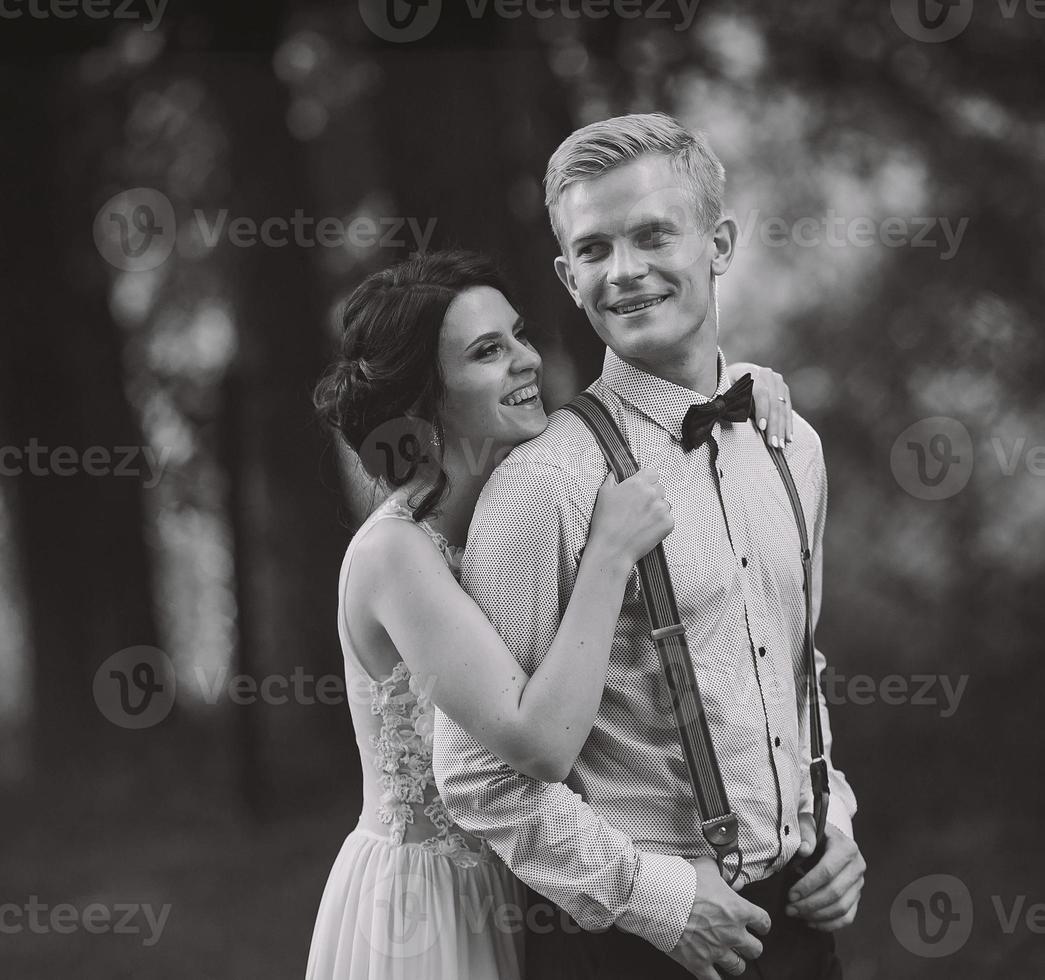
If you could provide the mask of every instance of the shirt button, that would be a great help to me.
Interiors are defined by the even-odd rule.
[[[758,651],[759,656],[764,657],[766,654],[766,648],[759,646]]]
[[[741,560],[742,567],[746,568],[748,564],[748,561],[746,557],[742,557]]]
[[[788,836],[790,832],[789,825],[785,825],[784,828],[784,836]]]
[[[720,478],[720,479],[724,478],[724,472],[720,467],[718,470],[718,474]]]
[[[774,740],[774,746],[779,747],[781,743],[781,741],[779,737],[775,737]]]

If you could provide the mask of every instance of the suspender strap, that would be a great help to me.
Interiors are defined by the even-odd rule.
[[[672,707],[702,824],[702,834],[715,853],[720,872],[732,884],[740,874],[743,858],[738,842],[737,818],[731,810],[721,776],[687,645],[685,628],[680,620],[675,595],[662,545],[658,544],[639,563],[638,568],[651,631],[671,697]],[[583,392],[565,407],[579,416],[596,438],[616,479],[620,482],[637,472],[638,466],[624,438],[605,405],[589,392]],[[737,859],[736,869],[727,875],[724,865],[725,859],[734,853]]]
[[[714,852],[721,872],[725,878],[724,859],[735,852],[738,864],[727,880],[732,884],[739,875],[744,859],[737,840],[737,820],[729,806],[702,704],[663,548],[660,543],[639,562],[639,573],[651,630],[672,699],[672,705],[699,812],[704,819],[700,829]],[[807,528],[800,498],[782,448],[773,448],[763,432],[763,439],[780,476],[792,507],[799,537],[805,607],[804,658],[805,679],[798,703],[804,698],[808,705],[811,758],[810,772],[817,846],[812,854],[805,859],[803,873],[820,859],[825,843],[824,831],[830,792],[825,758],[818,686],[816,678],[812,599],[812,561]],[[601,400],[586,390],[564,407],[579,416],[593,433],[618,483],[637,472],[638,466],[612,415]]]
[[[762,437],[785,486],[794,514],[800,541],[805,607],[804,658],[805,677],[804,696],[808,704],[811,757],[810,774],[812,788],[817,847],[805,863],[809,868],[817,861],[822,850],[830,792],[824,749],[823,734],[818,687],[816,679],[815,652],[812,607],[812,564],[806,524],[800,498],[782,448],[774,448],[763,431]]]

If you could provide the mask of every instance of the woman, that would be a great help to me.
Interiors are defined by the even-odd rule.
[[[501,277],[487,260],[471,253],[450,252],[423,255],[369,277],[351,296],[344,311],[340,356],[317,387],[316,404],[323,418],[340,432],[388,494],[349,543],[340,575],[338,623],[349,691],[365,693],[350,703],[365,776],[362,814],[335,861],[320,906],[308,963],[308,980],[444,980],[514,980],[523,974],[523,929],[498,923],[496,915],[526,910],[524,887],[482,843],[451,823],[436,791],[431,766],[433,704],[455,719],[516,770],[551,781],[570,769],[590,730],[601,698],[614,631],[631,569],[674,526],[656,473],[646,469],[618,485],[609,477],[599,493],[577,579],[554,641],[536,674],[527,678],[491,624],[456,581],[469,522],[481,488],[506,451],[541,432],[548,423],[540,397],[542,365]],[[400,477],[367,448],[373,433],[408,415],[431,426],[424,453],[408,439],[396,442],[415,465]],[[758,414],[782,440],[790,423],[778,375],[757,383]]]

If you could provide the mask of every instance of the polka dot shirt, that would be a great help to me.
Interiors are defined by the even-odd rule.
[[[609,407],[640,465],[657,467],[676,523],[664,546],[726,792],[738,820],[745,881],[762,879],[783,867],[800,845],[799,812],[810,812],[808,717],[797,693],[802,691],[804,604],[798,534],[786,490],[753,423],[716,424],[707,443],[687,453],[681,447],[681,424],[689,406],[707,398],[639,370],[607,351],[603,374],[589,389]],[[632,572],[615,635],[603,698],[591,733],[565,783],[546,783],[515,772],[441,712],[436,713],[434,772],[447,810],[462,827],[485,838],[517,876],[592,931],[615,925],[666,951],[677,945],[695,899],[696,875],[686,859],[713,855],[703,838],[669,697],[641,595],[637,571]],[[492,475],[477,504],[462,565],[462,583],[486,613],[526,672],[533,674],[552,643],[575,581],[597,494],[609,469],[593,436],[574,414],[559,410],[539,437],[516,448]],[[814,623],[820,607],[826,477],[819,437],[797,414],[793,441],[786,449],[812,538]],[[829,763],[832,824],[851,835],[856,801],[843,775]],[[832,739],[824,699],[820,696],[828,758]],[[719,353],[720,395],[730,386],[724,359]],[[816,652],[818,676],[826,661]]]

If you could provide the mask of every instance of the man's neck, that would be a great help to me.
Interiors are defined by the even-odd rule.
[[[680,357],[673,354],[662,358],[644,359],[622,358],[635,367],[647,373],[676,385],[690,390],[709,398],[714,396],[720,380],[719,375],[718,350],[716,339],[712,333],[710,345],[700,341],[689,351],[687,356]]]

